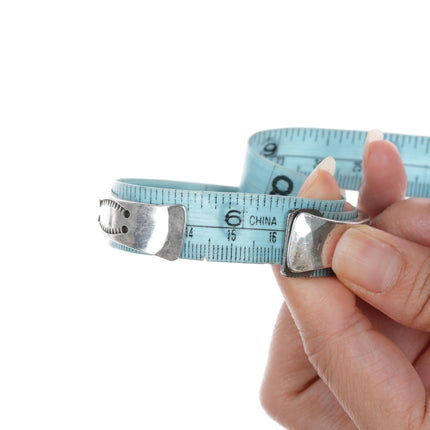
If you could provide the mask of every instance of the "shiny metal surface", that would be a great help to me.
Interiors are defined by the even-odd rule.
[[[325,246],[329,241],[336,243],[335,239],[341,235],[345,230],[354,226],[369,223],[369,217],[364,213],[359,211],[358,217],[351,221],[336,221],[322,217],[320,212],[312,210],[303,210],[299,209],[291,212],[288,216],[281,271],[284,276],[293,277],[309,277],[316,270],[330,267],[324,255]]]
[[[138,251],[148,254],[155,255],[171,261],[178,259],[182,250],[186,221],[186,212],[184,207],[180,205],[156,205],[120,200],[113,197],[100,200],[100,213],[98,221],[102,229],[110,240]]]

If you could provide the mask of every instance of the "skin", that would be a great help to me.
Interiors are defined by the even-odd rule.
[[[331,261],[337,277],[316,279],[297,279],[285,278],[279,274],[279,267],[274,267],[274,273],[285,300],[281,307],[272,337],[267,366],[261,389],[261,403],[272,418],[288,429],[391,429],[430,429],[427,392],[430,388],[430,218],[430,199],[404,199],[407,181],[400,155],[394,145],[386,141],[375,141],[366,144],[363,160],[363,182],[360,190],[359,207],[372,216],[372,225],[353,228],[344,233],[336,244],[328,247]],[[339,188],[334,178],[326,171],[320,170],[306,181],[301,191],[303,197],[339,199]],[[387,255],[393,256],[383,264],[379,264]]]

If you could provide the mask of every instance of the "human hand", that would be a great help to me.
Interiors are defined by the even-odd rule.
[[[366,142],[363,160],[363,182],[360,190],[359,207],[373,217],[372,226],[354,227],[343,234],[330,257],[337,278],[303,279],[285,278],[279,275],[279,266],[273,269],[286,302],[281,308],[273,335],[266,372],[261,390],[261,401],[268,414],[282,425],[292,429],[430,429],[427,392],[430,388],[430,236],[430,199],[404,199],[407,180],[398,150],[391,143],[381,140]],[[331,168],[329,161],[308,178],[301,191],[302,197],[340,199],[339,187],[330,172]]]

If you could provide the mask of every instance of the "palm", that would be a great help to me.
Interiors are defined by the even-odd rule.
[[[365,302],[357,298],[357,306],[361,311],[368,318],[371,323],[373,328],[378,331],[396,344],[412,364],[416,365],[420,358],[424,358],[429,365],[429,358],[422,354],[428,349],[428,343],[430,339],[430,334],[423,331],[410,328],[398,323]]]

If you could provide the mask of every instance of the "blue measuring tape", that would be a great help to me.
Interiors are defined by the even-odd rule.
[[[358,190],[362,179],[362,153],[367,132],[326,129],[295,128],[260,131],[249,138],[243,177],[239,187],[229,187],[195,183],[140,179],[117,179],[112,186],[112,195],[100,201],[101,211],[100,224],[114,247],[133,252],[155,254],[171,260],[176,258],[228,262],[281,264],[285,255],[285,243],[288,215],[295,210],[315,211],[318,216],[327,219],[348,222],[358,217],[358,211],[344,211],[345,200],[332,201],[298,198],[297,194],[307,176],[326,157],[331,155],[337,160],[335,177],[341,188]],[[411,197],[430,197],[430,166],[429,162],[430,138],[426,137],[385,133],[384,138],[394,143],[400,151],[408,176],[408,186],[407,195]],[[330,271],[325,268],[313,272],[313,276],[328,275]]]

